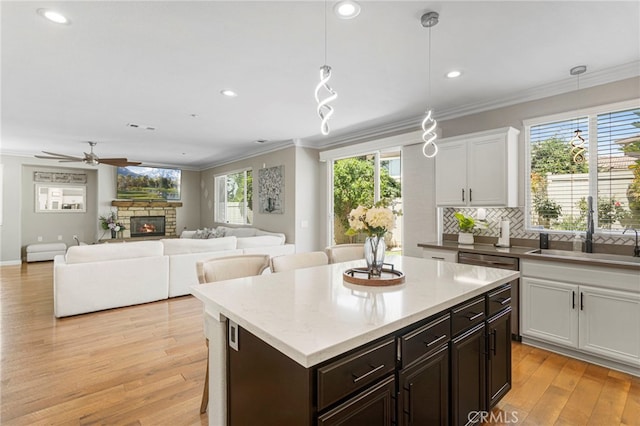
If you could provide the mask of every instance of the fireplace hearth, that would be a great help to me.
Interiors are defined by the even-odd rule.
[[[130,218],[130,231],[131,237],[158,236],[165,236],[165,216],[134,216]]]

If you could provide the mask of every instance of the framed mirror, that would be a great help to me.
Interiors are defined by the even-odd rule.
[[[55,212],[67,212],[71,213],[82,212],[86,212],[86,185],[45,184],[35,184],[35,211],[40,213]]]

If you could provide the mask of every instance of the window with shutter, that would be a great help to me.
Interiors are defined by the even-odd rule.
[[[594,220],[597,232],[621,232],[627,226],[640,228],[640,109],[638,101],[613,106],[609,106],[534,120],[526,123],[527,147],[526,166],[528,171],[527,182],[528,193],[526,203],[527,228],[560,231],[586,231],[587,196],[594,197]]]

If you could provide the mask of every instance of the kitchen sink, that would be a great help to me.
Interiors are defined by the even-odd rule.
[[[565,250],[547,249],[535,249],[526,253],[531,254],[544,256],[557,257],[576,259],[603,261],[630,264],[640,265],[640,257],[601,253],[589,253]]]

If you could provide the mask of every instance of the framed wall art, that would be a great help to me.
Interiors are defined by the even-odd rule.
[[[258,189],[259,213],[272,214],[284,214],[284,191],[285,187],[284,176],[284,165],[260,169],[258,175]]]

